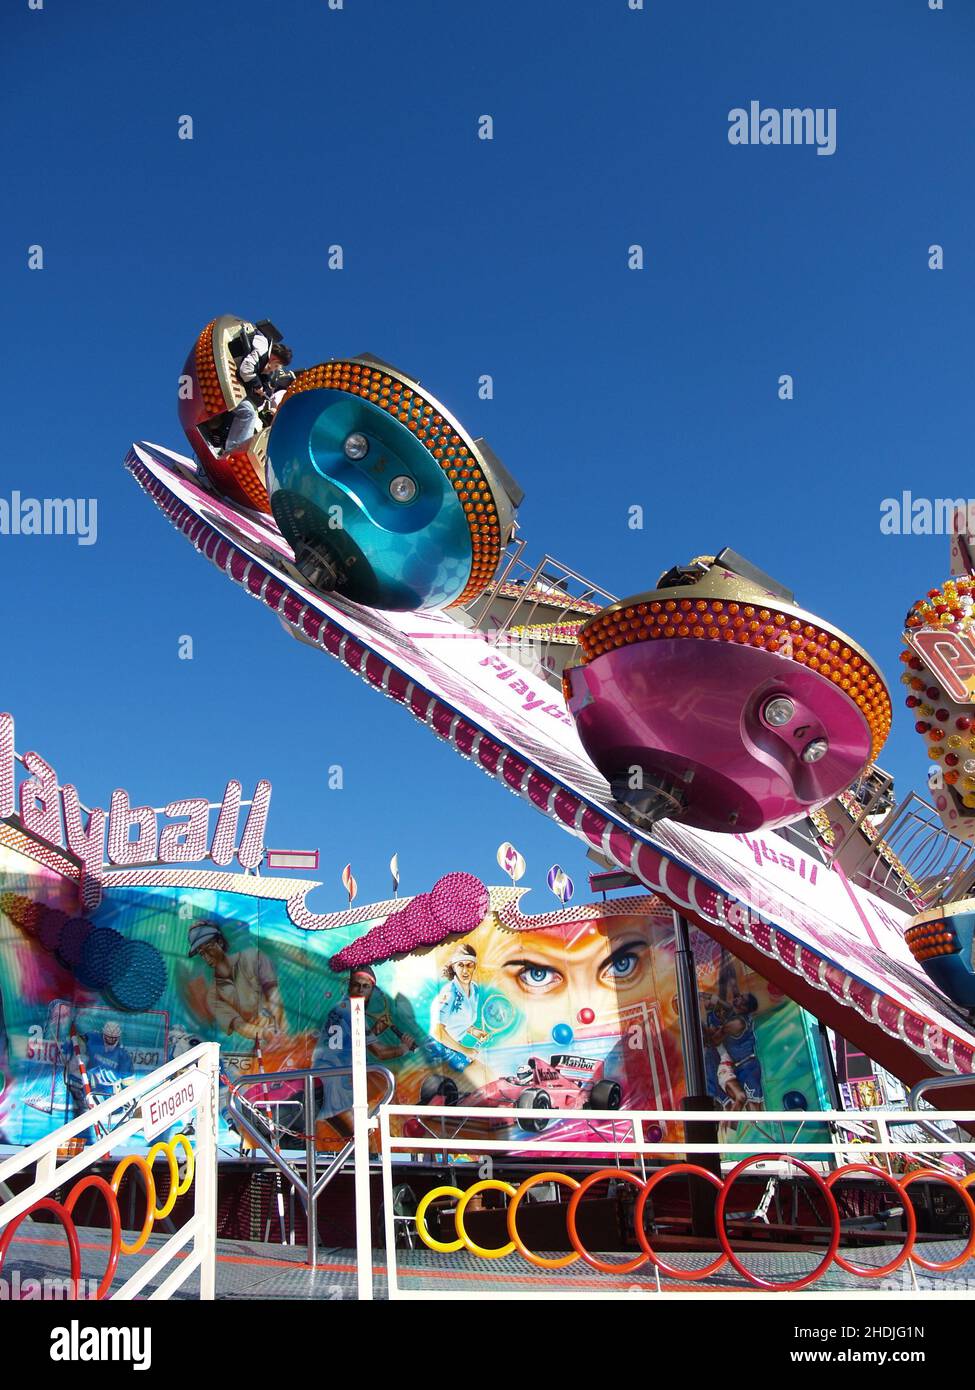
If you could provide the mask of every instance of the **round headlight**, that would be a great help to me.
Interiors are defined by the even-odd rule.
[[[367,437],[360,432],[353,432],[346,439],[344,443],[344,452],[351,461],[358,461],[365,457],[369,449],[369,443]]]
[[[822,759],[828,751],[828,741],[824,738],[819,738],[810,742],[802,751],[802,760],[807,763],[815,763]]]
[[[772,698],[765,706],[763,713],[767,723],[774,727],[780,727],[789,723],[795,715],[795,707],[792,700],[783,696]]]
[[[390,481],[389,491],[394,500],[403,503],[411,502],[417,494],[417,486],[414,480],[407,475],[398,475]]]

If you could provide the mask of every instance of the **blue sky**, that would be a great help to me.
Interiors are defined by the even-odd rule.
[[[322,848],[323,908],[340,897],[340,866],[352,859],[364,901],[386,893],[388,856],[399,850],[405,892],[420,891],[445,870],[464,867],[496,881],[495,846],[511,838],[526,855],[539,909],[554,859],[584,879],[582,849],[320,653],[299,646],[177,537],[120,466],[134,437],[182,449],[175,380],[198,329],[218,312],[271,317],[286,330],[300,365],[368,349],[420,377],[475,434],[484,434],[528,493],[521,520],[533,554],[548,550],[620,595],[646,589],[669,564],[729,543],[793,588],[802,604],[851,632],[897,681],[900,624],[908,604],[947,573],[945,538],[880,535],[880,501],[889,495],[972,496],[973,129],[971,82],[975,11],[965,0],[856,0],[702,2],[602,0],[347,0],[339,12],[320,0],[211,4],[118,0],[9,0],[2,19],[5,216],[0,227],[0,291],[5,309],[3,495],[98,497],[98,544],[0,535],[3,707],[17,716],[19,748],[38,747],[91,805],[124,784],[140,802],[221,791],[227,777],[273,780],[270,843]],[[755,99],[765,106],[836,107],[837,151],[729,145],[728,112]],[[922,781],[921,747],[896,685],[894,732],[883,758],[903,790]],[[344,791],[327,790],[327,767],[344,765]],[[645,247],[645,270],[627,270],[627,247]],[[327,270],[329,244],[344,246],[345,270]],[[476,139],[478,116],[494,116],[494,141]],[[795,376],[795,400],[777,399],[780,374]],[[194,636],[195,660],[177,660],[179,635]],[[30,244],[44,246],[44,271],[26,269]],[[945,270],[928,270],[930,244],[945,246]],[[642,533],[625,525],[632,503],[646,510]],[[494,400],[477,399],[480,374],[494,376]],[[193,115],[194,140],[176,139],[182,114]]]

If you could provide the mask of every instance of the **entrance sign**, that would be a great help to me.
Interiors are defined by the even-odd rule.
[[[144,1137],[151,1141],[178,1121],[205,1103],[208,1084],[207,1075],[199,1068],[194,1066],[144,1098],[141,1105]]]

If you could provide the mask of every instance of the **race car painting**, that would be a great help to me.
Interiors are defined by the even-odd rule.
[[[470,1093],[461,1093],[455,1078],[442,1074],[432,1074],[425,1078],[420,1091],[420,1104],[432,1106],[515,1107],[526,1113],[515,1122],[509,1118],[485,1119],[484,1124],[491,1129],[506,1129],[516,1123],[525,1131],[541,1133],[552,1120],[538,1112],[556,1110],[618,1110],[622,1102],[622,1088],[618,1082],[603,1078],[603,1061],[560,1052],[547,1060],[532,1055],[510,1075],[501,1077]]]

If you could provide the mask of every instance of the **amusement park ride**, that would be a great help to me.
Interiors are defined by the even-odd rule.
[[[975,654],[967,639],[975,605],[975,567],[962,544],[955,545],[953,579],[910,612],[904,680],[943,779],[934,811],[915,797],[894,808],[889,781],[875,764],[892,723],[889,690],[875,661],[849,636],[797,605],[793,593],[729,548],[673,566],[646,592],[621,600],[548,555],[531,566],[516,518],[523,493],[482,438],[476,440],[420,382],[370,354],[338,359],[280,378],[276,400],[247,444],[225,453],[229,424],[246,391],[236,368],[258,332],[280,338],[273,325],[222,315],[200,332],[181,377],[179,413],[196,460],[145,443],[133,445],[125,464],[140,485],[200,552],[276,613],[296,639],[329,652],[587,845],[592,855],[660,894],[705,931],[763,969],[795,998],[910,1083],[937,1072],[975,1073],[975,1037],[966,1024],[975,1003],[975,899],[965,896],[975,875]],[[782,853],[782,836],[801,846],[804,837],[837,872],[805,875],[803,856]]]
[[[395,899],[355,909],[351,864],[343,874],[349,909],[320,915],[307,907],[308,880],[261,877],[256,869],[317,865],[317,852],[265,849],[270,784],[170,802],[161,813],[114,791],[109,811],[87,808],[38,753],[16,754],[12,716],[0,714],[0,984],[0,1143],[21,1148],[0,1164],[0,1183],[36,1162],[34,1185],[0,1201],[0,1268],[22,1215],[44,1206],[68,1228],[76,1193],[53,1199],[64,1173],[103,1195],[123,1254],[118,1189],[127,1166],[142,1164],[148,1228],[185,1193],[175,1150],[186,1132],[121,1159],[108,1182],[83,1168],[108,1156],[116,1133],[139,1143],[134,1112],[98,1096],[128,1097],[122,1075],[152,1068],[164,1091],[135,1082],[131,1103],[179,1104],[186,1056],[207,1069],[191,1111],[212,1151],[190,1231],[208,1230],[211,1295],[218,1150],[227,1196],[273,1178],[282,1245],[298,1230],[285,1219],[282,1177],[312,1219],[326,1184],[330,1236],[349,1210],[344,1161],[355,1151],[355,1268],[361,1297],[371,1297],[370,1128],[378,1121],[389,1294],[397,1296],[394,1164],[425,1191],[407,1221],[428,1252],[522,1259],[550,1271],[575,1262],[622,1278],[648,1261],[668,1278],[708,1279],[727,1263],[752,1287],[802,1289],[835,1264],[854,1279],[890,1274],[907,1261],[944,1274],[975,1257],[975,1109],[958,1110],[975,1089],[975,569],[965,534],[953,540],[950,578],[907,614],[902,680],[931,764],[931,804],[912,794],[898,803],[878,760],[892,722],[891,696],[879,667],[855,639],[799,605],[792,592],[728,546],[671,566],[646,591],[621,599],[547,553],[532,563],[517,520],[523,492],[485,441],[473,437],[418,380],[367,353],[293,373],[275,325],[222,315],[200,332],[179,382],[179,413],[194,459],[142,441],[124,460],[135,481],[193,546],[307,646],[324,651],[586,846],[604,902],[568,906],[563,869],[548,875],[559,911],[526,914],[505,847],[512,888],[490,888],[465,870],[447,874],[427,893]],[[829,1049],[830,1029],[837,1058],[856,1051],[913,1092],[896,1115],[842,1094]],[[781,1238],[823,1255],[813,1270],[774,1284],[731,1249],[731,1226],[764,1250]],[[585,1246],[575,1218],[583,1193],[608,1182],[602,1250],[641,1249],[621,1264]],[[669,1265],[648,1242],[652,1236],[721,1244],[707,1266]],[[493,1150],[508,1173],[543,1162],[517,1189],[501,1175],[455,1188],[459,1169]],[[937,1264],[913,1248],[968,1225],[962,1251]],[[858,1267],[840,1254],[840,1237],[877,1246],[879,1263]],[[162,1153],[171,1165],[168,1202],[158,1209],[151,1168]],[[648,1203],[649,1193],[677,1173],[688,1197]],[[746,1211],[724,1211],[730,1189],[745,1170]],[[573,1192],[536,1197],[538,1211],[518,1216],[523,1194],[555,1186]],[[318,1219],[305,1220],[309,1267],[317,1268]],[[852,1106],[875,1113],[859,1131],[845,1117]],[[921,1114],[920,1092],[943,1112],[936,1123]],[[472,1202],[486,1191],[506,1196],[507,1207]],[[571,1176],[602,1155],[617,1166]],[[442,1241],[452,1201],[457,1238]]]

